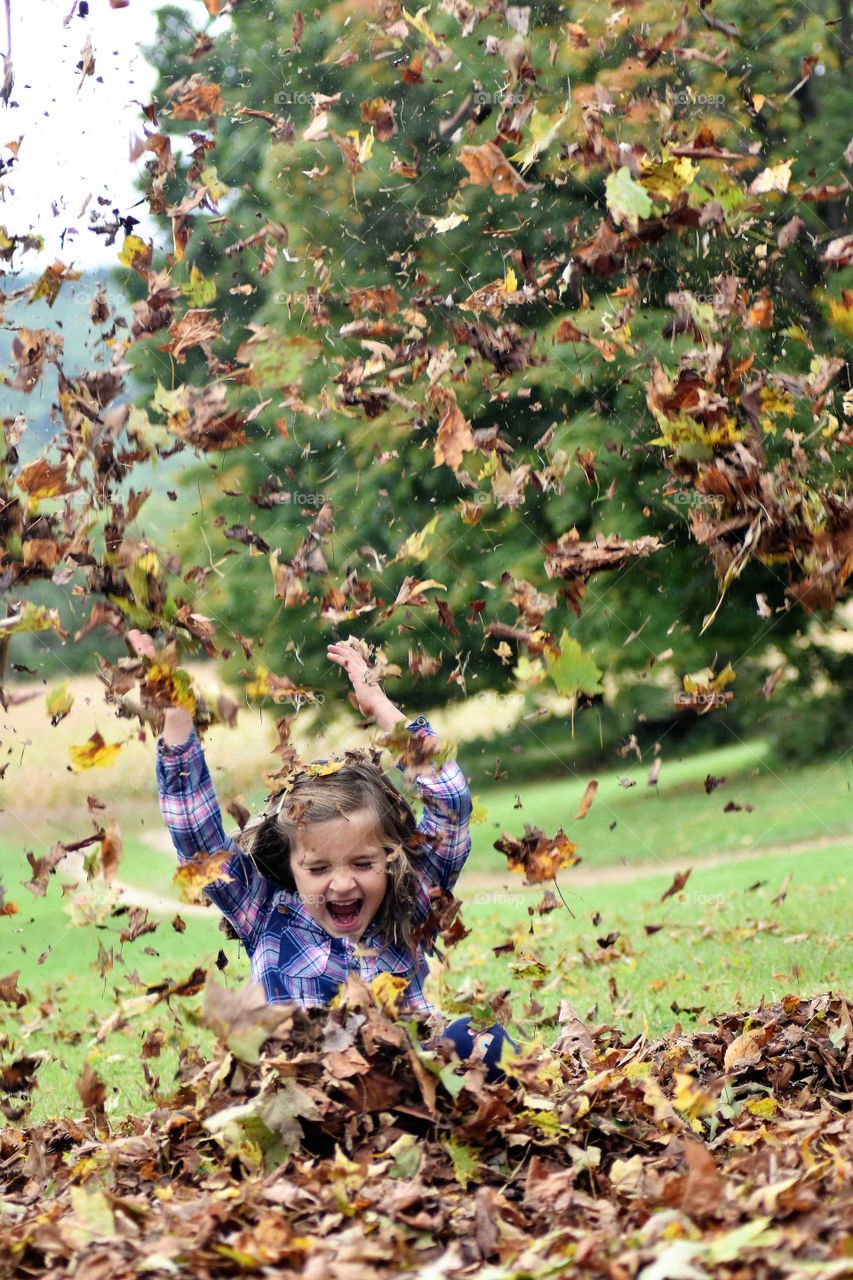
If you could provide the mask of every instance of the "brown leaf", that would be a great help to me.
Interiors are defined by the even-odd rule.
[[[187,81],[179,82],[179,86],[173,86],[173,90],[178,89],[177,100],[172,109],[173,120],[206,121],[211,116],[220,115],[223,111],[223,102],[220,87],[215,83],[207,82],[199,75],[194,75]]]
[[[131,942],[144,935],[155,931],[158,926],[158,921],[149,921],[147,909],[135,905],[128,911],[128,924],[120,933],[120,942]]]
[[[456,472],[460,466],[465,452],[474,450],[476,446],[470,426],[458,406],[455,393],[440,386],[434,386],[428,390],[428,399],[439,405],[441,416],[434,448],[435,465],[447,464]]]
[[[724,1067],[726,1071],[731,1071],[757,1063],[761,1057],[762,1046],[765,1040],[765,1028],[754,1028],[735,1038],[727,1048],[724,1057]]]
[[[680,1209],[684,1214],[697,1221],[709,1216],[716,1216],[721,1213],[725,1194],[725,1186],[712,1155],[704,1144],[691,1138],[685,1141],[685,1153],[688,1165],[688,1173],[681,1190]]]
[[[692,867],[685,872],[676,874],[671,884],[663,894],[660,900],[662,902],[680,892],[684,887],[691,873]]]
[[[460,189],[472,184],[491,188],[494,193],[500,195],[514,195],[539,189],[537,185],[526,182],[518,173],[496,145],[490,141],[480,146],[463,145],[459,152],[459,162],[467,169],[468,177],[460,182]]]
[[[579,809],[575,816],[576,821],[582,819],[587,815],[595,797],[600,783],[596,779],[591,779],[587,784],[583,795],[581,801]]]
[[[560,536],[557,542],[545,545],[545,571],[549,578],[559,577],[570,579],[576,577],[583,579],[596,572],[621,568],[634,558],[644,558],[661,549],[663,544],[657,537],[647,536],[631,541],[622,540],[615,535],[597,538],[591,542],[581,542],[577,529],[573,528]]]
[[[92,1113],[99,1123],[105,1124],[106,1120],[105,1106],[106,1092],[106,1087],[88,1062],[85,1062],[80,1079],[76,1083],[76,1089],[87,1112]]]
[[[537,827],[525,824],[524,837],[516,838],[503,830],[501,839],[494,843],[494,847],[506,855],[509,869],[513,871],[520,870],[525,872],[525,883],[534,884],[553,879],[561,868],[577,864],[581,860],[575,856],[576,845],[569,840],[561,828],[554,837],[549,838]]]
[[[104,833],[100,843],[100,869],[105,880],[112,882],[123,854],[123,844],[117,821],[113,819]]]
[[[20,973],[19,969],[0,979],[0,1001],[21,1008],[28,1002],[28,995],[18,990],[17,983]]]

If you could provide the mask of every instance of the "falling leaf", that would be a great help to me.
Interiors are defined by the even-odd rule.
[[[545,649],[544,656],[548,671],[555,686],[562,696],[575,697],[582,692],[591,697],[604,691],[600,683],[602,673],[595,663],[591,655],[583,650],[580,645],[565,629],[561,635],[559,643],[560,652],[557,656],[551,651]]]
[[[652,211],[652,202],[647,191],[632,178],[630,171],[626,166],[622,166],[614,173],[608,174],[605,183],[607,206],[616,224],[624,223],[634,231],[638,229],[640,218],[648,218]]]
[[[683,889],[691,873],[692,867],[685,872],[680,872],[676,874],[671,884],[663,894],[660,899],[661,903],[671,896],[680,893]]]
[[[97,731],[82,745],[68,747],[74,769],[81,770],[96,767],[106,767],[112,764],[124,744],[120,743],[106,743],[101,734]]]
[[[202,891],[209,885],[220,882],[227,883],[234,879],[224,870],[228,863],[235,855],[230,850],[221,850],[211,854],[198,853],[190,860],[179,866],[174,874],[172,883],[179,893],[180,901],[191,904],[207,901]]]
[[[595,797],[599,786],[599,782],[593,778],[586,785],[578,811],[575,816],[576,820],[582,819],[587,815]]]
[[[74,696],[69,689],[68,682],[66,681],[61,685],[57,686],[46,696],[45,703],[46,712],[50,718],[51,725],[55,727],[68,715],[74,703]]]
[[[577,864],[581,860],[574,855],[577,846],[566,837],[561,828],[553,838],[549,838],[537,827],[525,823],[523,838],[516,838],[503,830],[500,840],[494,842],[494,847],[505,854],[511,871],[524,871],[526,884],[534,884],[553,879],[561,868]]]
[[[12,1005],[16,1008],[22,1008],[28,1001],[28,996],[18,989],[17,982],[20,975],[20,970],[16,970],[0,980],[0,1001]]]

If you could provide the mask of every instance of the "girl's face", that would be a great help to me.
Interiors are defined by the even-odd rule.
[[[325,822],[302,825],[291,855],[291,868],[297,892],[308,913],[332,936],[359,939],[375,916],[384,900],[387,883],[387,860],[375,814],[366,808]]]

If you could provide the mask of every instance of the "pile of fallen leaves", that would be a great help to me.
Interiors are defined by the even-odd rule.
[[[2,1274],[87,1277],[189,1274],[202,1277],[249,1273],[367,1280],[388,1275],[518,1277],[576,1274],[620,1278],[853,1275],[853,1023],[848,1002],[830,994],[724,1016],[695,1033],[626,1042],[611,1025],[587,1026],[565,1004],[556,1043],[525,1048],[501,1083],[486,1084],[482,1062],[460,1063],[419,1025],[395,1019],[394,979],[367,987],[352,978],[334,1007],[314,1010],[265,1003],[256,987],[230,992],[208,978],[201,1018],[218,1036],[222,1049],[208,1062],[192,1049],[182,1053],[174,1094],[149,1113],[110,1125],[104,1106],[105,1089],[89,1066],[78,1086],[87,1116],[0,1131]],[[24,1058],[3,1069],[7,1116],[17,1103],[22,1121],[37,1063]]]

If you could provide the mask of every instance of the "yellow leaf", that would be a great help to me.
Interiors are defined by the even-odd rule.
[[[773,387],[766,386],[761,389],[759,398],[760,406],[760,425],[765,433],[776,433],[776,416],[781,415],[790,420],[794,415],[796,408],[794,400],[787,392],[779,390]]]
[[[371,158],[373,150],[374,136],[373,128],[372,127],[362,143],[360,139],[360,134],[358,130],[351,130],[347,131],[346,136],[352,138],[358,154],[358,159],[362,163]]]
[[[230,850],[219,850],[210,855],[201,852],[195,855],[192,860],[179,866],[173,877],[173,886],[178,890],[181,901],[190,904],[206,901],[203,895],[204,888],[213,883],[228,883],[233,879],[223,868],[234,855]]]
[[[105,767],[111,764],[122,748],[123,743],[106,743],[99,732],[95,732],[85,744],[78,746],[72,744],[69,748],[72,764],[79,770],[97,767]]]
[[[370,983],[370,990],[378,1006],[391,1018],[397,1015],[402,995],[408,985],[408,978],[394,975],[386,971],[378,974]]]
[[[685,1115],[694,1127],[701,1117],[713,1115],[717,1106],[717,1100],[697,1086],[694,1077],[686,1072],[675,1072],[675,1089],[672,1100],[675,1109]]]
[[[46,697],[45,702],[46,711],[54,727],[69,713],[74,702],[74,696],[70,691],[67,681],[52,690]]]
[[[469,820],[471,824],[479,823],[487,821],[488,817],[488,811],[481,801],[479,795],[472,796],[472,811]]]
[[[843,290],[842,301],[829,299],[829,313],[830,323],[838,330],[853,340],[853,290]]]
[[[517,289],[518,286],[516,273],[511,266],[506,269],[504,284],[504,288],[507,293],[514,293]]]
[[[334,759],[329,760],[313,762],[305,766],[304,771],[313,776],[327,776],[335,773],[344,767],[346,763],[346,759]]]
[[[775,165],[767,167],[753,180],[748,189],[750,194],[761,194],[777,191],[787,193],[790,180],[792,160],[785,160]]]
[[[428,41],[438,48],[443,47],[441,42],[432,30],[423,15],[428,12],[430,6],[424,6],[413,16],[403,8],[403,16],[407,23],[422,34]]]
[[[682,191],[691,184],[699,170],[699,166],[695,164],[687,157],[677,157],[656,162],[647,160],[641,161],[639,183],[652,195],[670,202]]]
[[[394,563],[407,558],[412,558],[421,561],[427,558],[431,553],[431,547],[425,541],[435,530],[441,514],[437,513],[422,529],[411,534],[398,549],[394,559]]]
[[[128,235],[118,256],[120,264],[132,268],[138,260],[146,258],[149,253],[149,248],[140,237],[133,235]]]
[[[189,675],[180,668],[174,669],[163,663],[156,663],[150,667],[140,688],[146,702],[156,707],[179,706],[194,714],[196,710],[196,700]]]
[[[763,1119],[770,1119],[774,1117],[777,1110],[778,1105],[774,1097],[768,1096],[760,1098],[754,1098],[747,1102],[747,1110],[753,1115]]]
[[[144,572],[153,574],[154,576],[158,576],[160,565],[159,558],[155,552],[151,551],[142,554],[135,562],[136,566]]]

